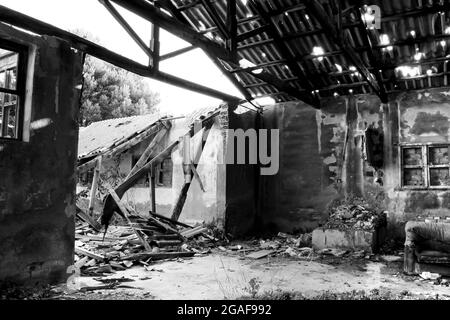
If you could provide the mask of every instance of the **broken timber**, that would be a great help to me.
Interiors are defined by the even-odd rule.
[[[164,136],[167,134],[171,126],[171,125],[170,121],[165,121],[162,128],[161,129],[152,140],[143,153],[137,162],[131,170],[124,180],[126,180],[131,176],[138,170],[143,167],[154,152],[154,150],[155,146],[159,144]]]
[[[101,165],[102,157],[100,156],[98,157],[97,158],[97,163],[94,172],[90,194],[88,212],[89,216],[92,217],[93,215],[94,204],[96,192],[97,192],[98,183],[101,169]]]
[[[128,211],[124,205],[122,203],[120,199],[116,193],[111,187],[107,186],[109,194],[110,194],[123,214],[129,225],[136,234],[142,244],[146,250],[151,250],[150,246],[145,239],[143,234],[141,231],[137,230],[133,227],[131,222],[128,216]]]
[[[140,253],[132,254],[127,256],[121,257],[121,260],[128,260],[132,261],[139,260],[146,260],[150,258],[152,260],[158,260],[175,258],[182,257],[191,257],[196,253],[192,252],[165,252],[157,253],[150,252],[146,253]]]
[[[179,144],[179,139],[171,143],[161,152],[125,180],[118,186],[114,190],[119,199],[143,176],[155,165],[161,162],[168,157]],[[111,195],[107,195],[105,199],[101,220],[102,225],[107,226],[115,211],[118,211],[117,205]],[[177,200],[175,208],[176,210],[172,212],[172,220],[175,212],[177,218],[173,220],[177,220],[185,201],[190,183],[185,183],[178,198],[183,197],[181,201]],[[216,111],[201,121],[204,129],[202,142],[206,140],[209,130],[212,125],[214,117],[218,115],[220,111]],[[193,124],[189,131],[191,138],[194,134]],[[200,144],[200,151],[197,155],[196,160],[196,164],[197,160],[201,154],[202,147]]]

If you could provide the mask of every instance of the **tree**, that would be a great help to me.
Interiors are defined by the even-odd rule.
[[[95,58],[87,55],[84,63],[83,76],[84,80],[81,99],[81,104],[79,118],[79,126],[86,126],[93,122],[107,119],[153,113],[156,109],[157,104],[160,102],[159,94],[151,90],[149,84],[141,77],[132,73]],[[77,29],[74,33],[98,43],[93,36]]]

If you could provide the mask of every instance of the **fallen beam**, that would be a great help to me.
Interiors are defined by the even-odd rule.
[[[105,257],[103,256],[90,251],[79,247],[77,246],[75,246],[75,253],[76,253],[80,255],[86,256],[99,261],[104,261],[105,259]]]
[[[157,253],[153,253],[147,252],[149,253],[138,253],[126,256],[119,258],[122,260],[136,261],[137,260],[145,260],[150,259],[154,261],[156,260],[169,259],[183,257],[191,257],[196,253],[192,252],[169,252]]]

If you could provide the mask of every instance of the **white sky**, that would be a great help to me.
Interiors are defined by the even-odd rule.
[[[148,57],[129,36],[104,7],[96,0],[0,0],[0,4],[66,30],[81,29],[88,31],[93,35],[99,38],[100,44],[109,49],[143,64],[148,64]],[[196,49],[187,53],[160,63],[160,70],[191,81],[196,82],[235,96],[242,97],[238,90],[232,84],[200,49]],[[160,111],[176,115],[187,113],[198,108],[219,104],[220,100],[186,90],[157,81],[151,79],[147,79],[152,90],[160,93],[161,101],[159,105]],[[115,5],[118,10],[146,43],[149,43],[151,23]],[[190,44],[165,31],[161,30],[160,38],[161,54],[167,53],[189,45]]]

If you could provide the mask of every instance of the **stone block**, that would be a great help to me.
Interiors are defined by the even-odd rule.
[[[384,237],[383,228],[372,231],[350,229],[346,230],[330,229],[316,228],[312,234],[312,247],[317,250],[328,248],[333,248],[357,250],[364,250],[371,253],[376,252]]]

